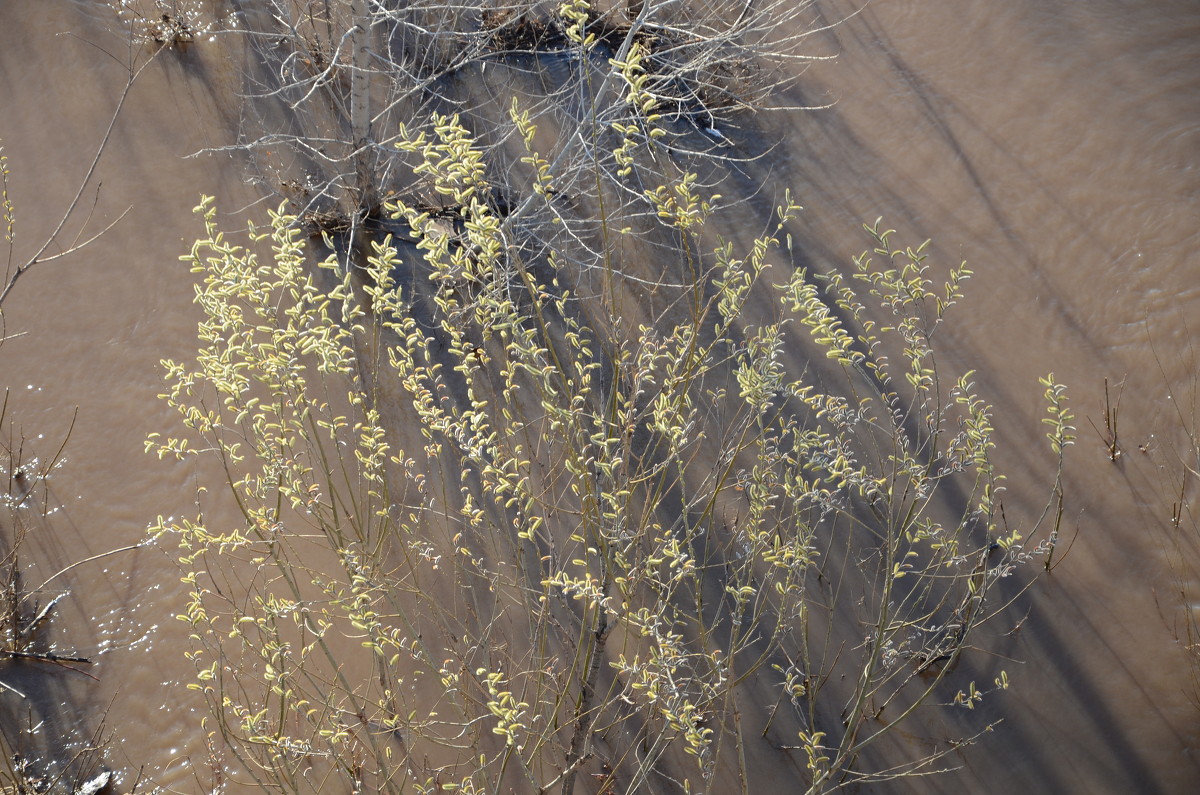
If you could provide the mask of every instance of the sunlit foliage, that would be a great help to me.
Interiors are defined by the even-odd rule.
[[[194,362],[166,362],[166,393],[186,427],[148,440],[158,456],[215,460],[240,521],[162,520],[154,530],[175,539],[191,597],[180,618],[191,626],[197,689],[208,702],[213,754],[232,754],[264,787],[286,791],[641,791],[669,780],[689,792],[748,789],[747,750],[758,743],[795,756],[810,793],[924,771],[971,735],[893,767],[873,769],[869,749],[922,707],[967,710],[1008,681],[966,682],[954,673],[976,630],[1003,605],[998,584],[1052,547],[1003,519],[990,408],[966,374],[946,375],[935,356],[935,338],[970,272],[960,265],[937,281],[923,247],[905,247],[880,223],[867,227],[872,248],[844,271],[817,273],[796,266],[787,227],[801,209],[789,196],[745,251],[721,238],[720,204],[691,171],[644,167],[657,127],[634,51],[611,67],[624,77],[637,125],[616,126],[616,179],[645,180],[635,203],[680,241],[674,255],[695,278],[649,323],[627,323],[603,301],[575,294],[580,251],[523,247],[491,202],[489,153],[456,115],[400,128],[397,147],[418,179],[456,211],[451,220],[399,199],[389,209],[411,245],[383,235],[364,250],[319,255],[285,211],[235,244],[220,230],[211,198],[198,207],[205,231],[184,259],[196,275],[200,349]],[[529,202],[552,203],[560,173],[535,146],[536,125],[514,100],[510,120],[526,148]],[[1052,376],[1045,381],[1054,457],[1071,441],[1070,412]],[[601,223],[587,265],[613,276],[613,254],[632,232]]]

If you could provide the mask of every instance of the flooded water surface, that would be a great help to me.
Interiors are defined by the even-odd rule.
[[[804,210],[795,229],[797,245],[822,270],[845,265],[870,244],[860,225],[880,217],[913,244],[931,238],[930,259],[945,268],[966,260],[975,274],[939,335],[952,365],[976,370],[977,387],[995,407],[1001,467],[1009,473],[1007,509],[1014,518],[1037,518],[1053,476],[1038,378],[1050,372],[1071,389],[1080,440],[1067,459],[1062,545],[1055,569],[1015,602],[997,647],[1013,688],[987,707],[1002,721],[976,747],[945,759],[952,772],[866,791],[1188,793],[1200,778],[1200,696],[1186,631],[1200,584],[1192,514],[1172,528],[1172,505],[1193,502],[1199,488],[1180,468],[1196,424],[1200,321],[1200,168],[1200,10],[1193,2],[1011,2],[883,0],[867,4],[825,0],[814,5],[804,51],[820,58],[801,68],[778,105],[724,131],[738,153],[770,152],[743,169],[770,196],[790,186]],[[82,673],[5,666],[0,682],[37,692],[37,704],[0,690],[0,720],[54,723],[51,756],[107,738],[106,765],[119,771],[124,790],[140,778],[174,792],[207,792],[215,783],[190,692],[186,626],[174,619],[185,594],[169,549],[140,544],[157,515],[195,515],[202,472],[143,453],[147,433],[171,429],[175,419],[163,400],[161,358],[194,356],[196,315],[191,277],[178,261],[201,230],[192,210],[201,194],[216,195],[232,229],[242,225],[261,195],[246,179],[265,167],[226,153],[187,156],[231,143],[252,126],[239,101],[250,56],[233,34],[146,59],[104,3],[50,1],[0,5],[0,130],[17,224],[14,262],[25,262],[53,230],[76,194],[136,68],[102,158],[50,255],[114,224],[87,248],[30,269],[5,300],[0,385],[9,390],[3,438],[28,460],[50,461],[66,439],[63,462],[12,514],[27,532],[25,580],[40,583],[70,564],[90,558],[46,586],[41,599],[67,593],[52,621],[53,648],[92,659]],[[762,228],[754,200],[732,227]],[[1115,441],[1104,416],[1120,415]]]

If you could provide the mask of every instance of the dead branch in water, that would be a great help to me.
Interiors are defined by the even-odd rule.
[[[0,309],[20,278],[36,266],[64,258],[78,252],[95,242],[124,219],[132,208],[127,208],[113,221],[99,231],[83,239],[84,232],[91,218],[91,211],[70,243],[63,244],[60,240],[69,222],[76,216],[76,212],[110,142],[114,129],[136,80],[152,60],[147,60],[136,68],[130,63],[127,80],[110,118],[108,125],[72,199],[58,221],[54,229],[41,243],[33,255],[18,263],[15,258],[14,209],[9,191],[7,164],[0,157],[0,178],[3,182],[3,209],[7,227],[6,237],[8,245],[7,262],[3,285],[0,289]],[[102,185],[96,185],[94,206],[98,202]],[[51,253],[46,253],[53,248],[59,249]]]

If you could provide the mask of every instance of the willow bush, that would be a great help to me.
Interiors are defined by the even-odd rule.
[[[933,342],[970,271],[934,272],[923,247],[907,247],[878,222],[867,228],[871,249],[845,268],[805,269],[787,231],[801,207],[787,194],[757,236],[732,227],[715,183],[749,161],[730,140],[740,101],[728,91],[771,40],[770,11],[732,3],[707,16],[668,2],[631,3],[618,14],[572,0],[539,17],[538,3],[482,8],[467,32],[422,26],[426,9],[335,2],[327,15],[272,3],[292,32],[269,39],[290,65],[322,68],[275,91],[304,101],[330,91],[337,135],[303,131],[254,139],[251,148],[290,142],[299,150],[350,131],[351,145],[324,150],[337,173],[234,241],[219,227],[213,198],[198,207],[205,231],[184,259],[198,276],[199,350],[194,362],[166,362],[166,394],[183,427],[152,434],[147,448],[161,456],[210,461],[196,471],[223,473],[224,489],[205,488],[194,518],[159,520],[154,536],[173,540],[191,597],[180,617],[192,627],[192,652],[215,788],[247,781],[280,792],[752,792],[789,775],[812,793],[933,771],[992,724],[971,711],[988,692],[1008,685],[1002,670],[978,682],[960,660],[1052,551],[1061,490],[1055,482],[1046,513],[1023,530],[1004,521],[989,407],[967,373],[945,374]],[[896,730],[949,709],[965,729],[911,753]],[[366,67],[343,49],[357,36],[395,60],[371,56],[372,81],[395,71],[386,112],[370,113]],[[1062,387],[1045,378],[1052,467],[1073,433]],[[453,93],[502,70],[508,90],[455,103]],[[416,109],[375,142],[371,126],[399,108]],[[356,209],[326,224],[322,200]]]
[[[388,236],[373,242],[361,268],[336,250],[312,268],[317,248],[282,210],[235,244],[219,228],[211,198],[198,207],[206,229],[185,259],[199,277],[200,349],[194,362],[165,362],[169,400],[187,431],[152,435],[147,447],[160,455],[216,459],[241,520],[215,526],[202,515],[155,526],[175,539],[191,597],[181,617],[191,626],[197,689],[210,708],[204,724],[214,756],[271,791],[644,792],[752,791],[763,748],[793,761],[810,793],[923,772],[972,736],[957,737],[902,764],[876,767],[872,750],[923,709],[968,709],[1008,680],[964,681],[956,662],[1014,591],[1001,584],[1053,549],[1053,527],[1040,539],[1003,521],[989,405],[973,389],[971,372],[948,377],[934,356],[934,339],[970,271],[958,266],[936,281],[922,248],[904,247],[881,225],[869,226],[872,248],[846,269],[822,274],[799,268],[785,228],[800,208],[789,198],[747,251],[719,239],[718,199],[700,189],[694,172],[643,171],[633,152],[653,146],[654,115],[644,114],[645,136],[626,145],[625,179],[657,177],[640,200],[678,240],[675,255],[695,277],[650,323],[629,324],[575,295],[576,267],[551,246],[529,253],[491,206],[488,155],[457,116],[400,131],[398,147],[430,189],[460,211],[454,223],[401,200],[390,208],[413,246]],[[552,202],[557,173],[534,146],[536,127],[515,103],[511,122],[528,146],[532,201]],[[1046,378],[1052,458],[1073,438],[1062,388]],[[592,246],[593,268],[610,271],[628,230],[603,225]],[[795,349],[820,353],[798,373],[787,358]]]

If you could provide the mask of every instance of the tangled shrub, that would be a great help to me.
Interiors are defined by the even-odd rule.
[[[452,219],[400,201],[390,209],[405,233],[373,240],[368,256],[334,251],[314,268],[315,247],[282,210],[240,245],[219,230],[211,198],[199,206],[206,231],[185,259],[199,278],[200,350],[194,362],[167,362],[167,400],[178,409],[187,433],[150,437],[157,455],[217,459],[241,520],[214,528],[203,515],[153,528],[173,534],[192,596],[181,618],[191,624],[197,689],[207,701],[214,754],[230,754],[265,788],[292,792],[749,791],[775,768],[755,769],[747,759],[770,758],[812,793],[922,772],[989,725],[895,765],[872,753],[920,708],[969,709],[1007,678],[979,684],[956,673],[978,629],[1003,606],[1000,585],[1053,547],[1054,529],[1040,539],[1003,521],[989,405],[973,390],[971,372],[948,378],[934,356],[934,338],[970,271],[958,266],[936,284],[922,247],[903,247],[879,224],[868,228],[873,246],[845,272],[815,273],[796,266],[786,226],[800,209],[789,197],[745,252],[719,239],[719,212],[692,172],[642,168],[657,121],[645,113],[623,159],[627,184],[646,179],[635,202],[674,236],[677,269],[693,278],[658,290],[661,306],[648,323],[620,314],[614,290],[580,299],[580,257],[610,285],[632,231],[600,223],[594,237],[570,250],[526,245],[495,207],[487,152],[457,116],[437,116],[426,128],[400,129],[398,147],[426,188],[456,210]],[[527,148],[530,204],[556,202],[557,166],[535,149],[536,126],[515,102],[510,121]],[[1060,458],[1073,433],[1062,387],[1046,378],[1052,456]],[[620,63],[636,101],[637,70]]]

